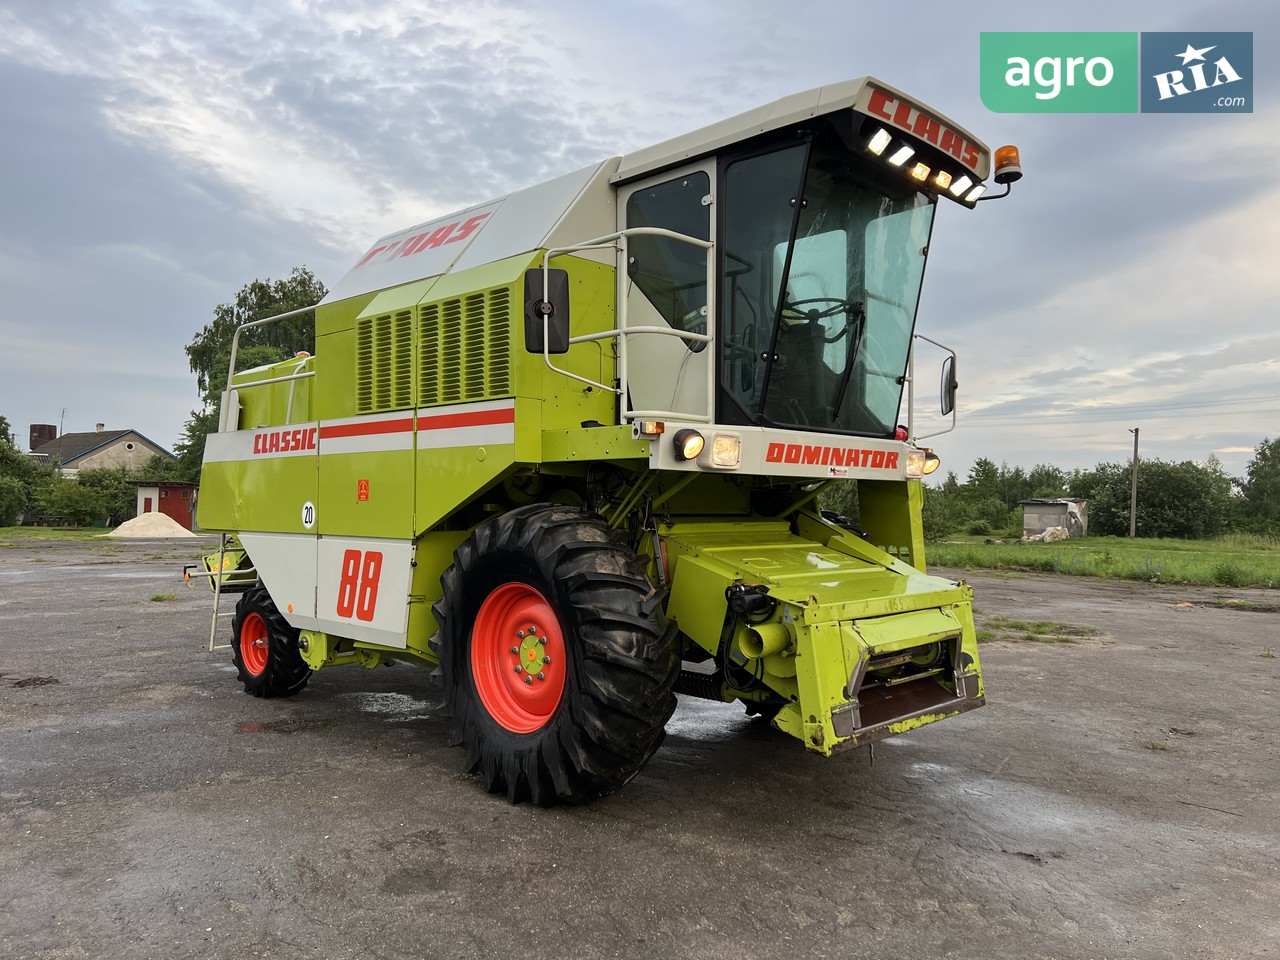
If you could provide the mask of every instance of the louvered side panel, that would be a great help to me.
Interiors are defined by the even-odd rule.
[[[391,376],[394,357],[390,349],[391,343],[391,326],[392,318],[387,314],[373,319],[375,349],[373,359],[373,385],[374,409],[378,411],[391,409]]]
[[[466,400],[478,400],[486,397],[485,371],[487,350],[485,296],[482,292],[464,297],[463,393]]]
[[[409,310],[393,314],[359,319],[356,324],[356,354],[355,358],[356,410],[361,414],[409,408],[415,405],[414,381],[413,331]]]
[[[496,288],[425,305],[420,308],[418,368],[419,402],[425,406],[482,400],[510,396],[512,389],[512,333],[511,328],[512,294],[510,288]]]
[[[432,405],[440,403],[440,368],[441,312],[438,304],[429,304],[420,308],[419,332],[420,355],[419,360],[419,393],[420,403],[424,405]]]
[[[357,322],[356,331],[355,387],[356,391],[356,409],[358,413],[368,413],[374,410],[373,386],[374,374],[372,367],[375,351],[373,323],[366,319]]]
[[[391,338],[391,352],[394,356],[390,385],[391,399],[395,409],[402,409],[414,406],[414,361],[412,345],[412,317],[409,309],[397,313],[392,321]]]
[[[487,397],[500,397],[509,394],[511,390],[510,373],[511,357],[510,288],[499,288],[489,292],[488,300],[487,333],[487,362],[488,372]]]
[[[464,329],[462,303],[459,298],[445,301],[441,306],[440,371],[440,398],[442,403],[460,402],[463,397]]]

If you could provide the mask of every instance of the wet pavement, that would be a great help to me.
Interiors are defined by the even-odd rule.
[[[860,752],[824,761],[735,707],[683,699],[657,757],[619,794],[585,808],[542,810],[485,794],[448,747],[426,670],[404,667],[324,671],[293,701],[260,701],[242,694],[225,650],[207,653],[209,592],[183,588],[177,572],[198,550],[194,540],[0,546],[0,956],[18,958],[355,957],[934,958],[1236,958],[1280,956],[1280,752],[1277,747],[1280,594],[1108,583],[1062,577],[972,575],[982,624],[1041,619],[1083,628],[1069,643],[1032,642],[1006,626],[981,647],[991,706]]]

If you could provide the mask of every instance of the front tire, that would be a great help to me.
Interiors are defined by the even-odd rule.
[[[529,799],[540,806],[591,801],[622,786],[642,768],[659,746],[676,701],[672,689],[680,667],[673,626],[667,625],[661,599],[645,572],[645,563],[598,517],[562,505],[536,504],[519,508],[478,527],[455,551],[453,565],[441,576],[443,595],[433,609],[439,630],[433,642],[441,661],[452,743],[465,746],[467,770],[479,773],[490,792],[505,792],[510,803]]]
[[[277,609],[265,587],[257,586],[246,591],[239,600],[232,623],[233,662],[246,692],[257,697],[285,697],[294,695],[305,687],[312,672],[302,659],[298,644],[298,630],[290,626]]]

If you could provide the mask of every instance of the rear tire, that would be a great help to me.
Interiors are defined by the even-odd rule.
[[[432,642],[440,659],[452,744],[466,748],[466,770],[479,773],[490,792],[504,792],[511,803],[528,799],[541,806],[591,801],[621,787],[643,767],[663,740],[665,723],[676,706],[672,689],[680,667],[673,624],[669,626],[661,606],[662,597],[645,573],[645,563],[599,517],[562,505],[536,504],[516,509],[477,528],[455,551],[453,564],[441,577],[443,593],[433,610],[439,629]]]
[[[298,630],[290,626],[277,609],[265,587],[257,586],[246,591],[239,600],[232,623],[233,662],[246,692],[258,697],[285,697],[294,695],[305,687],[312,672],[302,659],[298,645]]]

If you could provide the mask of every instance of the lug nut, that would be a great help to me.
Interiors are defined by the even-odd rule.
[[[520,647],[516,646],[512,646],[510,649],[510,653],[514,655],[518,655]]]
[[[537,679],[541,681],[545,681],[545,677],[543,673],[539,672],[536,676],[537,676]]]
[[[548,656],[544,655],[542,659],[543,664],[550,664],[552,659]]]
[[[532,684],[532,678],[526,675],[524,678],[524,682],[527,684]]]
[[[537,642],[541,645],[545,645],[547,641],[545,637],[538,637]]]
[[[528,629],[528,635],[537,635],[537,630],[535,625],[530,625]]]
[[[525,632],[522,630],[517,630],[515,636],[516,634],[517,639],[523,639],[525,636]]]
[[[518,674],[522,672],[523,668],[518,665],[513,668],[514,672]]]

